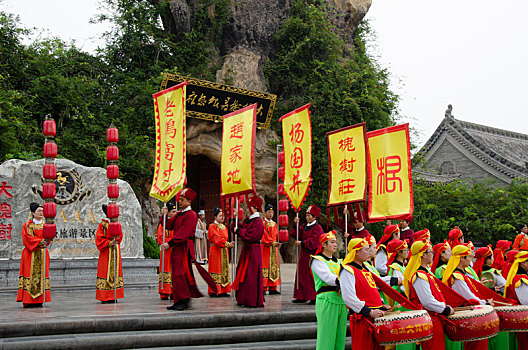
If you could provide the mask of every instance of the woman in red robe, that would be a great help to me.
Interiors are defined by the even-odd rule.
[[[249,307],[263,307],[264,303],[264,297],[262,267],[262,253],[260,243],[264,230],[264,226],[260,217],[260,213],[262,205],[262,200],[255,195],[247,201],[249,217],[245,221],[238,230],[238,234],[244,243],[237,267],[237,274],[232,289],[237,291],[236,296],[237,304]]]
[[[172,287],[171,270],[170,255],[171,249],[167,249],[164,254],[160,254],[159,279],[159,285],[158,292],[162,300],[167,300],[172,297]],[[157,241],[159,245],[164,244],[163,235],[163,217],[161,217],[157,232]],[[167,203],[168,214],[167,215],[169,219],[173,218],[177,211],[174,203]],[[167,242],[171,239],[173,235],[173,231],[165,229],[165,242]],[[161,282],[163,278],[163,288]],[[163,272],[163,277],[161,275],[162,270]]]
[[[263,275],[264,291],[269,291],[269,295],[277,294],[281,294],[277,289],[280,283],[279,260],[279,254],[278,250],[279,246],[278,239],[278,226],[272,219],[274,215],[273,205],[267,204],[265,208],[264,227],[264,232],[261,240],[262,244],[263,268]]]
[[[123,280],[123,274],[122,270],[120,246],[123,236],[122,231],[118,237],[111,238],[107,233],[109,221],[107,218],[103,218],[99,224],[96,233],[95,241],[97,248],[100,252],[98,262],[96,288],[96,299],[106,303],[113,303],[124,297]],[[116,290],[114,294],[115,275],[114,268],[118,268]],[[107,215],[107,206],[103,204],[102,209],[106,217]]]
[[[47,247],[50,243],[43,239],[43,210],[42,206],[36,203],[30,203],[30,210],[33,217],[23,224],[21,235],[24,248],[22,252],[20,266],[19,283],[17,295],[17,302],[22,302],[24,307],[41,307],[44,301],[43,296],[44,292],[42,275],[43,271],[43,259],[45,255],[45,302],[51,301],[49,273],[50,256]]]
[[[216,284],[218,293],[215,293],[209,286],[208,293],[211,297],[230,297],[229,293],[231,292],[231,277],[229,271],[229,250],[234,244],[234,242],[228,242],[228,231],[226,227],[223,223],[225,217],[223,211],[219,208],[214,208],[214,217],[215,221],[209,226],[208,233],[208,238],[211,245],[209,255],[209,273]]]

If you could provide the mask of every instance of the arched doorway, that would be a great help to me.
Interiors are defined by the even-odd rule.
[[[207,223],[213,222],[213,211],[214,207],[221,207],[220,192],[220,168],[207,157],[203,155],[189,156],[188,154],[187,159],[187,184],[198,194],[192,204],[194,210],[198,211],[202,209],[205,210]]]

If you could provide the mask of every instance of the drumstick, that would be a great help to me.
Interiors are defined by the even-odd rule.
[[[390,312],[384,312],[384,315],[388,315],[397,314],[401,313],[401,311],[392,311]]]
[[[454,308],[455,313],[457,311],[473,310],[475,308],[472,306],[466,306],[464,307],[460,307]]]
[[[496,304],[504,306],[511,306],[514,304],[501,302],[499,301],[493,300],[493,303]]]

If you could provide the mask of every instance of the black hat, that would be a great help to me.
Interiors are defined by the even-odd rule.
[[[267,203],[265,207],[265,212],[269,210],[274,210],[274,206],[272,204],[268,203]]]
[[[213,211],[213,213],[215,217],[220,213],[222,212],[222,209],[217,207],[215,207]]]
[[[35,202],[31,202],[33,203],[30,203],[30,210],[33,214],[39,207],[41,207],[43,206]]]
[[[106,217],[107,215],[107,206],[108,205],[104,204],[102,206],[102,210],[104,213]]]
[[[176,206],[174,203],[167,203],[167,205],[166,205],[169,212],[177,207]]]

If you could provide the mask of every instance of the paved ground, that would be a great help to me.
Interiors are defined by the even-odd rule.
[[[156,287],[136,289],[127,289],[125,280],[125,298],[120,300],[117,304],[103,304],[95,299],[95,285],[93,290],[67,291],[53,291],[52,285],[52,302],[46,303],[44,308],[24,309],[21,304],[16,302],[16,293],[0,295],[0,323],[5,323],[57,319],[96,318],[118,316],[167,316],[212,313],[251,313],[267,311],[274,312],[297,309],[302,310],[314,309],[313,305],[291,303],[293,296],[293,285],[295,270],[295,264],[282,264],[281,269],[281,274],[283,278],[282,295],[266,295],[265,307],[257,309],[239,307],[233,298],[210,298],[207,294],[207,286],[195,270],[195,274],[200,291],[204,294],[203,298],[193,299],[191,308],[183,312],[170,311],[165,308],[173,302],[160,300]]]

